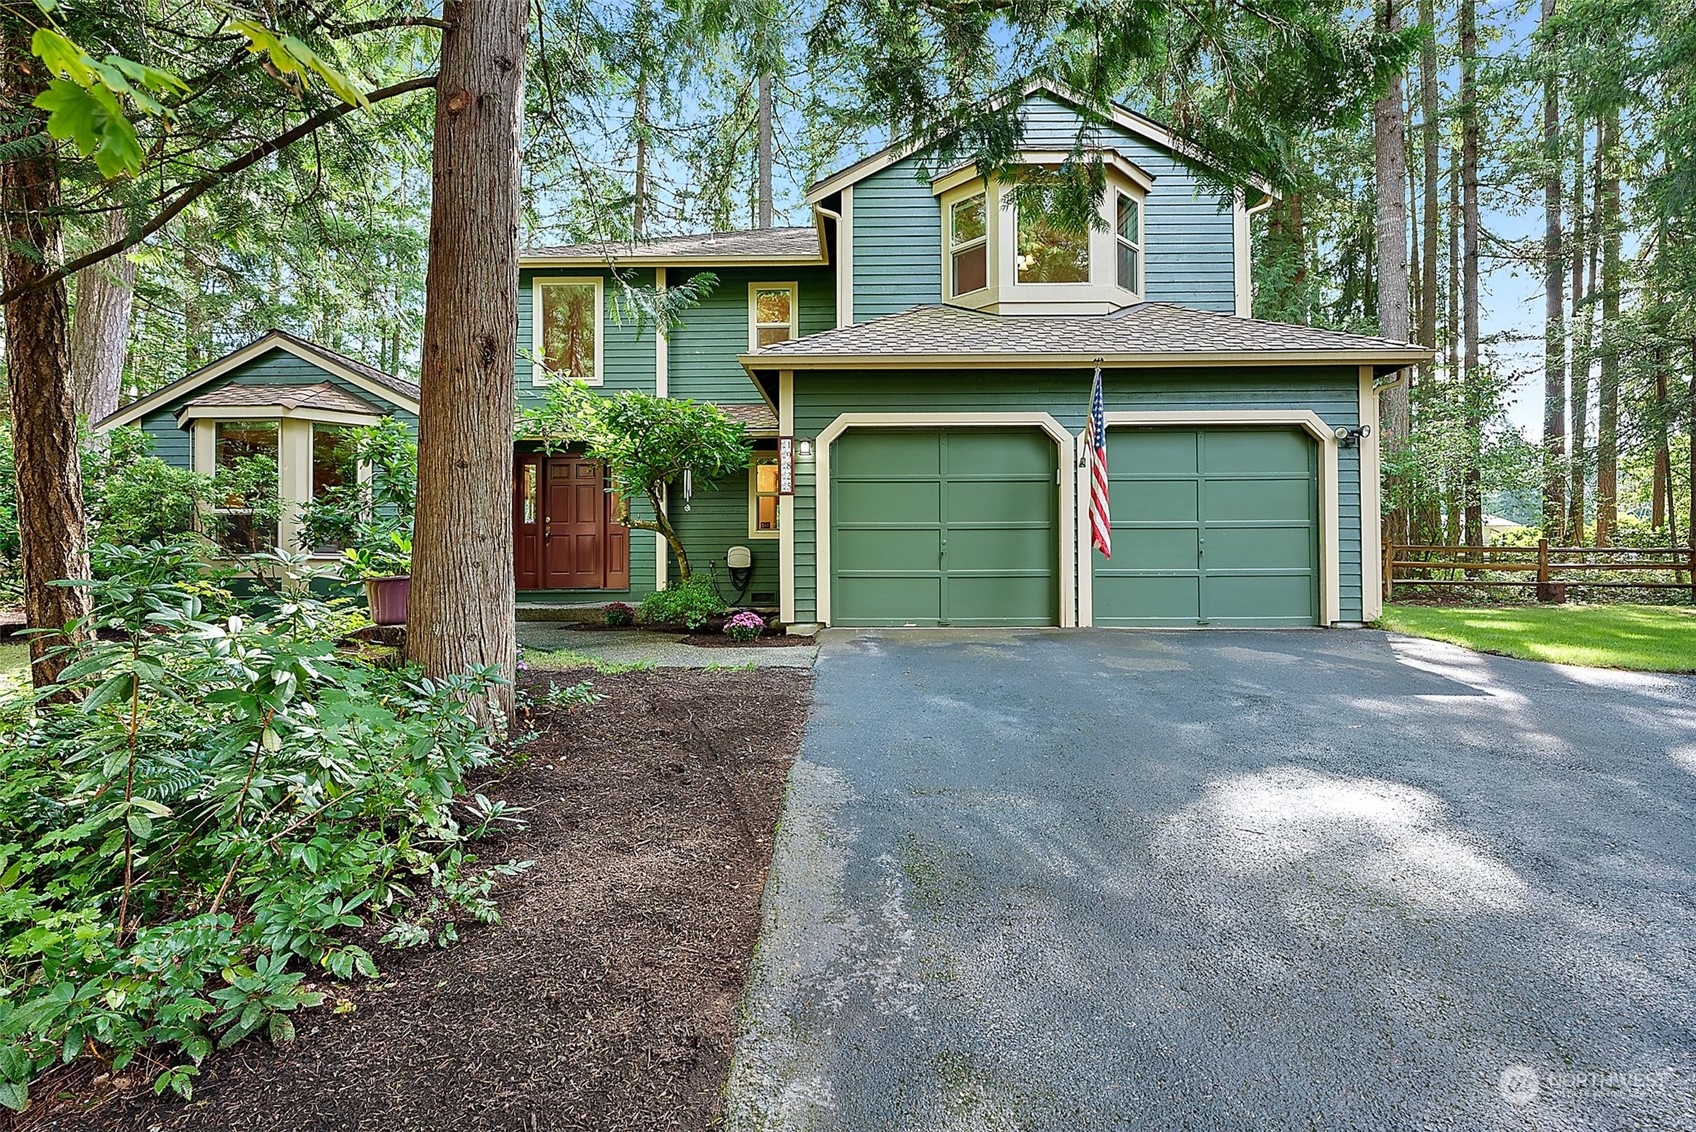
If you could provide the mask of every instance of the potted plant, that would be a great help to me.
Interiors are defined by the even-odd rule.
[[[374,540],[371,544],[349,547],[344,551],[343,564],[344,572],[363,582],[371,621],[378,626],[404,625],[407,621],[407,608],[410,586],[410,559],[412,544],[411,537],[397,530],[388,530],[386,543]]]

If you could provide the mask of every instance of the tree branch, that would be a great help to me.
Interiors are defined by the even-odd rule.
[[[149,221],[124,238],[93,250],[28,283],[0,293],[0,307],[8,304],[25,294],[55,284],[83,269],[134,247],[166,225],[196,199],[227,179],[359,108],[352,104],[342,103],[323,110],[282,134],[219,166],[180,190],[180,194]],[[372,104],[419,90],[434,87],[437,77],[433,74],[408,80],[372,91],[367,96],[367,103]]]

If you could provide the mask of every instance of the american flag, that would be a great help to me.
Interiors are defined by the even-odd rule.
[[[1101,367],[1097,364],[1094,375],[1087,430],[1087,438],[1091,452],[1091,468],[1090,523],[1092,545],[1107,558],[1111,558],[1111,531],[1105,413]]]

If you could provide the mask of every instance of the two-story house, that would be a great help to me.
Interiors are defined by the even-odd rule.
[[[713,567],[727,599],[780,609],[783,621],[851,626],[1285,626],[1359,623],[1377,616],[1379,587],[1377,394],[1429,351],[1405,343],[1254,320],[1250,314],[1249,212],[1267,198],[1262,187],[1221,194],[1197,174],[1208,158],[1155,122],[1122,108],[1089,133],[1107,176],[1099,223],[1083,236],[1064,230],[1006,185],[903,146],[891,147],[823,179],[809,192],[812,225],[528,250],[521,256],[519,401],[537,400],[564,375],[610,391],[629,388],[716,402],[744,423],[756,447],[745,481],[673,486],[667,507],[696,567]],[[142,423],[165,456],[204,470],[255,447],[279,455],[284,500],[305,501],[331,473],[313,470],[325,431],[416,409],[416,388],[310,344],[275,333],[123,410],[103,424]],[[548,456],[518,442],[514,488],[515,574],[522,598],[583,602],[636,597],[666,584],[672,569],[662,540],[615,523],[603,468],[577,455]],[[1073,149],[1084,117],[1065,90],[1037,82],[1024,95],[1022,164],[1053,168]],[[1090,450],[1083,437],[1095,369],[1102,370],[1112,523],[1111,558],[1089,545]],[[717,285],[669,334],[619,315],[621,284],[669,288],[711,271]],[[751,550],[751,578],[736,592],[723,569],[730,547]]]

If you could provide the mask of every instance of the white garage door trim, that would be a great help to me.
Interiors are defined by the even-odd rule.
[[[1319,483],[1321,561],[1320,565],[1321,625],[1331,625],[1340,621],[1340,554],[1337,441],[1333,428],[1311,410],[1268,410],[1187,410],[1109,411],[1105,415],[1107,426],[1176,427],[1281,426],[1302,428],[1319,443],[1320,456]],[[1074,491],[1080,507],[1076,523],[1078,532],[1077,563],[1078,625],[1093,626],[1093,559],[1087,515],[1081,510],[1088,505],[1090,482],[1089,452],[1081,434],[1075,439],[1081,453]]]
[[[851,427],[938,429],[975,427],[1000,428],[1023,426],[1039,428],[1059,447],[1058,505],[1059,527],[1058,566],[1060,626],[1069,627],[1076,625],[1076,589],[1077,507],[1075,478],[1064,474],[1070,455],[1076,451],[1076,439],[1048,412],[1002,412],[844,413],[836,417],[815,439],[816,485],[814,537],[815,541],[815,578],[817,617],[820,624],[829,624],[831,609],[830,512],[830,458],[832,443]]]

